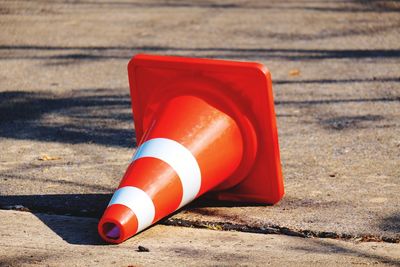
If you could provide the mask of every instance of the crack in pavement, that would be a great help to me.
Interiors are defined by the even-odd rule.
[[[347,240],[351,240],[359,242],[377,242],[396,243],[400,243],[400,238],[382,237],[372,235],[352,235],[344,233],[340,234],[333,232],[304,230],[298,229],[291,229],[283,226],[273,225],[258,227],[249,226],[245,224],[240,224],[226,223],[202,221],[195,221],[180,219],[168,218],[161,223],[167,225],[186,227],[225,231],[233,231],[253,233],[264,234],[277,234],[307,238],[325,238]]]
[[[366,242],[400,243],[400,238],[395,238],[382,236],[378,236],[370,234],[362,235],[355,235],[323,231],[316,231],[300,229],[291,229],[287,227],[276,225],[269,225],[258,227],[250,226],[245,224],[229,223],[192,220],[171,218],[175,213],[170,216],[158,222],[158,224],[165,225],[213,230],[222,231],[233,231],[260,234],[272,234],[292,236],[304,238],[323,238],[338,239],[347,241]],[[83,214],[80,212],[75,211],[71,212],[60,212],[60,210],[55,211],[44,209],[39,209],[37,210],[26,207],[22,205],[11,205],[7,206],[0,206],[0,210],[12,210],[35,213],[43,213],[53,215],[73,216],[80,217],[97,218],[98,215],[91,212]]]

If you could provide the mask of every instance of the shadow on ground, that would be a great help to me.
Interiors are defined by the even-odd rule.
[[[266,1],[260,3],[249,1],[240,2],[230,1],[193,1],[185,2],[177,0],[169,1],[89,1],[82,0],[73,2],[65,1],[58,1],[55,3],[67,3],[80,9],[93,9],[93,7],[115,8],[134,9],[143,8],[147,9],[158,8],[205,9],[231,9],[250,10],[254,9],[258,10],[263,9],[271,11],[284,9],[295,10],[317,11],[320,12],[351,12],[355,13],[376,12],[396,12],[400,11],[400,6],[392,2],[396,1],[373,0],[335,1],[343,4],[336,6],[331,6],[321,5],[326,2],[315,0],[306,0],[288,1],[282,2],[280,6],[275,3],[271,4]],[[11,10],[6,9],[1,12],[4,14],[14,14]],[[41,1],[43,2],[52,3],[52,1]],[[41,11],[46,13],[46,10]]]
[[[97,226],[98,220],[111,198],[111,194],[54,194],[52,195],[28,195],[6,196],[0,196],[0,209],[27,211],[31,212],[53,231],[64,240],[70,244],[91,245],[105,245],[104,241],[102,241],[97,232]],[[93,219],[78,220],[82,217],[92,217]],[[55,214],[64,216],[51,216]]]
[[[48,195],[18,195],[0,196],[0,209],[26,211],[34,213],[38,218],[64,240],[70,244],[96,245],[105,244],[98,238],[97,229],[97,223],[112,196],[111,194],[52,194]],[[290,235],[302,237],[315,236],[326,238],[344,238],[346,239],[358,237],[346,234],[329,232],[313,233],[306,229],[297,231],[292,231],[284,226],[276,225],[266,227],[277,228],[270,232],[255,228],[249,229],[245,220],[241,220],[241,216],[232,216],[218,210],[208,209],[206,208],[223,207],[236,207],[267,206],[248,203],[236,203],[224,201],[216,201],[205,195],[182,209],[192,213],[207,216],[216,216],[222,220],[227,222],[234,221],[238,224],[236,231],[242,231],[241,228],[246,232],[267,233],[283,233]],[[389,233],[397,233],[400,231],[399,216],[397,213],[384,218],[378,223],[378,227]],[[326,207],[337,205],[337,203],[321,203],[317,201],[307,200],[297,200],[289,198],[282,206],[328,206]],[[173,225],[186,225],[188,227],[197,227],[204,228],[201,222],[193,221],[185,221],[184,224],[176,223],[176,218],[170,221],[170,217],[183,210],[179,210],[160,221],[162,224]],[[362,235],[363,240],[380,240],[392,243],[399,243],[398,238],[378,237],[366,235]],[[87,223],[77,223],[80,217],[93,218],[93,220],[83,220]],[[64,216],[50,216],[55,214]]]
[[[0,209],[22,209],[22,210],[42,213],[64,215],[68,215],[99,218],[102,214],[113,194],[101,193],[97,193],[95,194],[58,194],[36,195],[0,195]],[[235,207],[266,206],[259,204],[230,202],[228,201],[217,201],[213,200],[208,196],[203,196],[186,206],[185,209],[194,209],[208,207]]]
[[[136,140],[132,120],[129,95],[121,92],[122,90],[100,89],[74,91],[68,94],[59,95],[48,92],[39,93],[12,91],[0,92],[0,137],[24,140],[31,140],[74,144],[91,143],[104,146],[127,147],[136,147]],[[400,102],[400,97],[392,96],[391,97],[346,99],[317,99],[304,101],[282,100],[275,101],[275,105],[303,106],[324,105],[329,104],[375,102]],[[357,125],[361,122],[382,120],[382,117],[367,113],[368,116],[339,118],[343,123],[332,128],[347,128],[352,125]],[[331,119],[319,121],[323,127],[330,126],[336,122]]]
[[[121,92],[121,90],[101,89],[91,89],[89,90],[81,90],[62,95],[47,92],[41,93],[12,91],[0,92],[0,137],[24,140],[32,140],[75,144],[82,143],[91,143],[106,146],[135,147],[135,136],[133,128],[129,95]]]
[[[400,56],[400,49],[289,49],[283,48],[279,49],[273,48],[236,48],[214,47],[191,48],[167,46],[137,46],[133,47],[129,46],[51,46],[29,45],[0,45],[0,51],[7,51],[7,54],[0,56],[0,60],[45,60],[45,65],[66,65],[91,61],[115,59],[123,60],[127,62],[134,54],[141,53],[162,53],[167,55],[182,54],[193,56],[212,58],[222,58],[254,60],[272,60],[272,59],[293,61],[310,60],[343,59],[361,60],[366,59],[398,59]],[[397,29],[400,25],[396,25]]]
[[[33,214],[44,223],[48,227],[55,233],[68,243],[70,244],[85,245],[104,245],[106,244],[100,237],[97,231],[97,227],[98,221],[94,219],[92,220],[79,220],[79,217],[67,216],[52,216],[48,214],[38,213]]]
[[[49,195],[20,195],[0,196],[0,209],[26,211],[34,213],[38,218],[65,241],[72,244],[95,245],[105,244],[98,236],[97,231],[97,219],[100,218],[113,194],[51,194]],[[208,199],[201,198],[184,208],[189,209],[199,207],[240,206],[254,206],[254,204],[242,203],[238,203],[215,201]],[[86,217],[97,218],[85,224],[78,223],[80,217]],[[58,215],[66,215],[64,216],[50,216],[55,214]]]
[[[396,233],[400,233],[400,213],[396,213],[398,214],[392,214],[392,215],[385,218],[384,219],[379,225],[380,229],[381,229],[386,232]]]

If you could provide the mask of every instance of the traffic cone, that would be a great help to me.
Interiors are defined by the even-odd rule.
[[[172,71],[176,73],[188,69],[198,69],[199,60],[152,56],[141,56],[133,58],[129,66],[132,98],[134,114],[142,114],[135,121],[137,135],[142,139],[118,188],[114,194],[99,223],[98,230],[101,237],[111,243],[120,243],[182,207],[201,195],[212,190],[220,192],[215,195],[217,199],[240,200],[248,200],[250,191],[254,202],[275,203],[283,196],[283,188],[279,163],[277,175],[278,179],[268,178],[268,180],[277,180],[278,184],[274,186],[277,193],[268,197],[257,195],[255,188],[264,184],[261,182],[250,186],[246,185],[247,175],[254,177],[254,165],[260,165],[258,155],[264,146],[259,144],[260,139],[258,135],[260,131],[235,100],[235,96],[218,89],[220,84],[207,79],[194,77],[178,78],[179,83],[173,83],[171,88],[153,77],[143,84],[143,91],[149,86],[155,86],[152,94],[148,91],[140,95],[138,83],[141,75],[147,76],[140,70],[149,70],[156,66],[159,70],[164,68],[163,77],[168,80],[167,76],[176,77],[164,63],[181,63],[180,68]],[[210,65],[217,64],[220,61],[212,61]],[[277,156],[279,162],[279,150]]]

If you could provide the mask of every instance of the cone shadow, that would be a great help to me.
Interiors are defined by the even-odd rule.
[[[113,194],[52,194],[48,195],[10,195],[8,196],[0,195],[0,209],[30,211],[57,235],[70,244],[85,245],[104,245],[106,244],[100,237],[97,230],[99,219],[111,198]],[[161,220],[161,222],[183,210],[211,207],[234,207],[261,206],[248,203],[240,203],[212,200],[207,196],[203,196],[181,209]],[[107,226],[108,233],[114,235],[117,231],[112,231],[111,226]]]
[[[104,245],[105,243],[100,237],[97,230],[98,219],[110,200],[112,194],[54,194],[50,195],[29,195],[7,196],[0,196],[0,209],[9,209],[27,211],[31,212],[56,234],[70,244],[87,245]]]
[[[102,240],[98,234],[97,229],[97,225],[98,221],[96,218],[78,217],[74,216],[52,215],[40,213],[33,213],[37,218],[41,220],[44,224],[65,241],[70,244],[81,245],[106,245],[106,243]]]

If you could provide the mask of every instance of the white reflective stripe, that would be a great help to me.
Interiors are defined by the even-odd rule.
[[[151,157],[159,159],[167,163],[178,175],[181,181],[183,189],[183,196],[179,208],[194,200],[199,191],[201,186],[201,171],[196,159],[188,149],[174,140],[163,138],[154,138],[143,143],[137,150],[132,160],[133,161],[140,158],[147,157]]]
[[[115,192],[108,206],[115,204],[120,204],[125,206],[132,210],[135,214],[137,218],[138,222],[138,228],[137,233],[143,230],[151,225],[154,219],[155,213],[155,208],[152,199],[142,190],[138,188],[130,186],[126,186],[119,189]]]

